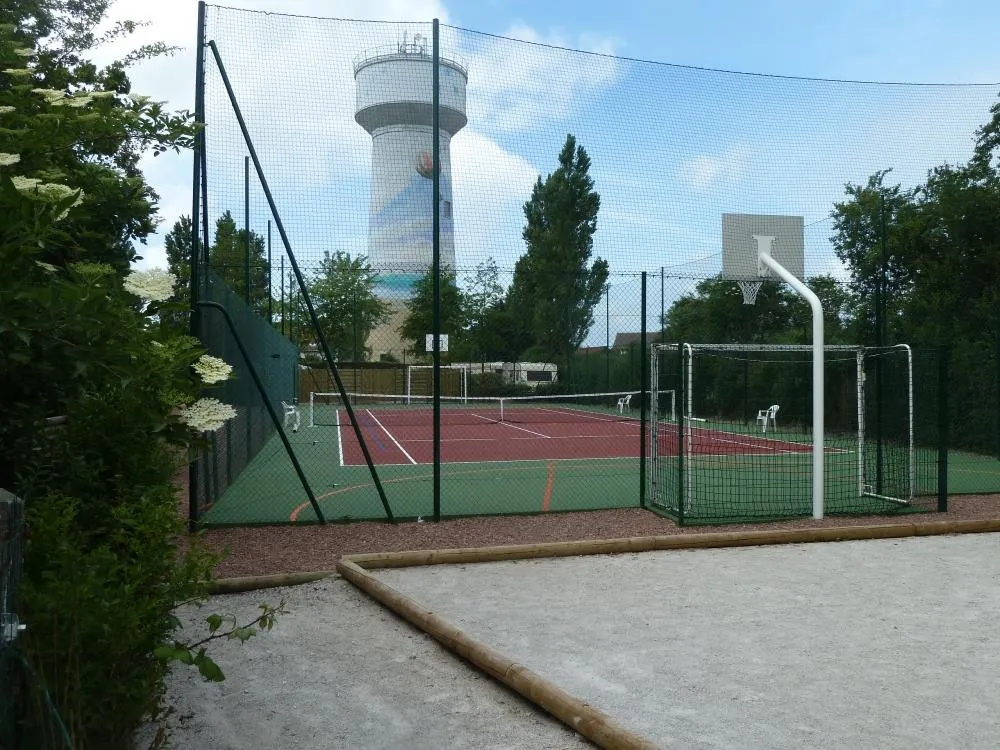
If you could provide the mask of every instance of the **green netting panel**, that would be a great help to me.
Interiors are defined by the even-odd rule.
[[[201,516],[228,492],[266,447],[268,453],[275,453],[276,463],[287,463],[287,456],[279,457],[283,450],[275,435],[275,428],[262,395],[255,385],[222,313],[209,307],[201,309],[201,340],[209,354],[224,360],[234,368],[231,380],[210,388],[206,394],[234,406],[237,415],[222,428],[210,434],[211,449],[197,456],[197,485],[193,489]],[[279,415],[284,415],[282,401],[294,405],[297,401],[298,348],[263,318],[258,315],[215,274],[210,274],[201,295],[202,299],[220,304],[227,311],[264,387],[267,400]],[[245,503],[266,503],[266,497],[254,498],[246,497]]]
[[[670,419],[662,408],[653,430],[651,476],[653,506],[686,523],[754,521],[812,515],[813,476],[812,351],[804,345],[679,345],[654,348],[655,366],[651,370],[660,390],[674,388],[680,395],[677,419]],[[935,360],[924,352],[916,359],[908,346],[879,349],[839,346],[824,351],[824,511],[825,515],[900,513],[937,508],[938,414]]]

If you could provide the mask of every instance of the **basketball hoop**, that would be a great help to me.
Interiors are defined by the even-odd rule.
[[[754,305],[758,293],[762,285],[762,280],[739,280],[738,283],[743,295],[743,301],[745,305]]]

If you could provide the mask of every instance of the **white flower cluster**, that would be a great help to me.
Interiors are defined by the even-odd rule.
[[[215,431],[222,427],[226,421],[236,416],[234,408],[230,404],[225,404],[214,398],[203,398],[180,410],[180,420],[197,432],[208,431]]]
[[[167,300],[172,296],[176,279],[171,273],[157,268],[146,271],[134,271],[125,278],[123,285],[126,291],[148,301],[162,302]]]
[[[16,48],[12,51],[17,55],[23,57],[30,57],[35,53],[31,48]]]
[[[4,114],[14,112],[16,108],[10,105],[2,105],[0,108],[0,114]]]
[[[232,367],[222,359],[203,354],[192,366],[201,379],[206,384],[212,384],[226,380],[229,378],[232,372]]]
[[[43,183],[40,179],[21,176],[12,176],[11,180],[17,190],[33,199],[48,203],[56,203],[75,195],[75,199],[69,208],[74,207],[82,203],[84,194],[82,190],[75,190],[65,185],[57,183]],[[68,214],[68,208],[61,212],[57,219],[62,219]]]
[[[20,160],[20,155],[10,153],[0,152],[0,166],[7,166],[18,163]]]
[[[33,88],[32,92],[40,95],[50,104],[55,104],[66,97],[67,95],[64,91],[60,90],[40,88]]]
[[[12,77],[16,78],[27,77],[30,75],[30,71],[25,68],[8,68],[3,70],[3,72]]]

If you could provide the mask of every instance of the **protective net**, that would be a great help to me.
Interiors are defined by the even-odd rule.
[[[220,307],[206,306],[200,308],[200,339],[210,355],[223,359],[233,367],[232,378],[212,388],[209,395],[233,406],[237,415],[218,430],[208,434],[211,446],[194,457],[193,507],[195,518],[200,517],[231,489],[247,469],[251,468],[263,449],[271,443],[276,429],[266,403],[279,415],[283,415],[282,401],[291,405],[297,402],[298,348],[251,308],[216,275],[210,274],[201,295],[202,299]],[[239,483],[241,492],[247,493],[246,502],[255,504],[266,503],[268,497],[255,491],[253,482],[244,480]],[[288,463],[273,444],[268,453],[274,453],[281,464]],[[256,385],[250,371],[251,366],[261,381],[263,392]],[[249,363],[243,356],[237,343],[237,336],[249,356]],[[226,322],[227,315],[233,324],[232,330]]]
[[[562,40],[539,37],[540,44],[440,26],[438,162],[434,164],[432,25],[303,17],[208,6],[205,21],[204,117],[205,151],[198,217],[209,267],[256,314],[301,351],[296,397],[304,426],[311,393],[339,393],[331,364],[349,393],[430,395],[435,303],[432,271],[434,214],[439,228],[439,328],[449,341],[440,350],[440,393],[446,397],[508,397],[541,394],[640,393],[650,368],[645,342],[681,340],[807,343],[809,307],[779,282],[764,282],[748,306],[737,283],[720,278],[723,213],[778,214],[803,218],[807,282],[822,295],[832,341],[907,341],[927,352],[941,337],[924,324],[989,306],[920,310],[937,293],[912,291],[940,274],[894,273],[893,305],[885,338],[877,337],[872,260],[883,246],[895,265],[912,256],[912,242],[940,233],[899,230],[900,217],[911,216],[908,196],[937,165],[966,163],[995,100],[995,86],[882,84],[738,74],[615,57],[604,44],[590,50],[565,49]],[[449,446],[486,440],[442,435],[440,491],[432,485],[433,419],[388,436],[373,422],[342,425],[365,441],[398,517],[510,513],[638,506],[642,501],[642,423],[617,420],[617,403],[601,405],[628,436],[547,435],[565,448],[561,458],[466,461]],[[277,462],[284,449],[272,440],[255,452],[220,445],[213,476],[228,475],[202,519],[208,524],[314,521],[295,472]],[[310,437],[305,426],[291,441],[307,479],[332,519],[386,518],[366,469],[330,453],[330,438]],[[971,405],[981,384],[972,357],[956,357],[955,392]],[[766,398],[763,393],[740,429],[753,431],[757,411],[778,402],[777,430],[791,425],[794,397]],[[966,441],[979,452],[997,443],[994,411],[964,421],[978,431]],[[539,437],[512,429],[522,425],[505,419],[511,443]],[[304,300],[309,297],[331,357],[327,358]],[[246,434],[245,424],[216,439],[225,442]],[[320,422],[343,420],[332,403]],[[882,453],[882,484],[895,474]]]
[[[681,400],[678,420],[656,419],[651,426],[650,476],[652,504],[685,523],[706,523],[806,516],[812,513],[813,454],[812,353],[809,346],[680,344],[655,347],[651,374],[659,385],[675,384]],[[884,349],[831,345],[824,350],[824,489],[826,514],[881,514],[935,509],[937,505],[938,408],[925,384],[916,394],[913,384],[933,382],[933,361],[903,345]]]

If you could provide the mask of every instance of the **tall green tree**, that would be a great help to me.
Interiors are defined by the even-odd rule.
[[[589,172],[591,161],[586,151],[570,133],[558,157],[559,167],[544,180],[539,177],[524,208],[526,223],[522,234],[528,250],[517,262],[511,290],[508,296],[509,308],[521,315],[523,328],[531,333],[534,344],[559,362],[567,363],[572,353],[584,340],[593,322],[593,311],[601,299],[608,274],[608,263],[600,257],[591,262],[600,201]]]
[[[887,185],[886,179],[891,170],[881,170],[872,175],[864,185],[847,184],[845,188],[846,200],[833,204],[834,235],[830,239],[838,257],[850,271],[852,289],[858,300],[856,327],[862,343],[873,344],[879,339],[876,324],[879,304],[884,308],[886,324],[899,318],[900,306],[912,289],[914,269],[908,257],[904,229],[914,210],[914,190],[905,190],[899,185]],[[885,330],[889,340],[898,337],[898,331]]]
[[[224,280],[237,295],[247,301],[248,238],[249,242],[250,295],[248,305],[259,315],[266,316],[269,296],[268,284],[270,269],[265,253],[266,248],[264,238],[252,230],[238,229],[231,214],[227,209],[216,222],[215,236],[209,255],[210,270]]]
[[[373,329],[388,321],[392,307],[375,294],[377,274],[370,266],[365,255],[353,256],[339,251],[332,255],[326,251],[309,285],[309,293],[332,356],[342,361],[362,362],[368,359],[372,351],[365,343]]]
[[[426,335],[433,332],[434,286],[433,268],[430,269],[413,284],[413,296],[408,305],[408,312],[399,330],[402,337],[412,343],[414,351],[420,354],[429,354],[425,347]],[[458,286],[455,273],[450,270],[442,269],[440,275],[440,302],[441,332],[449,336],[449,360],[465,359],[467,352],[463,350],[466,325],[464,295]]]
[[[188,330],[188,312],[190,304],[190,263],[192,252],[192,223],[190,217],[182,215],[163,239],[167,262],[167,269],[178,280],[171,301],[173,309],[160,311],[161,323],[179,332]]]

